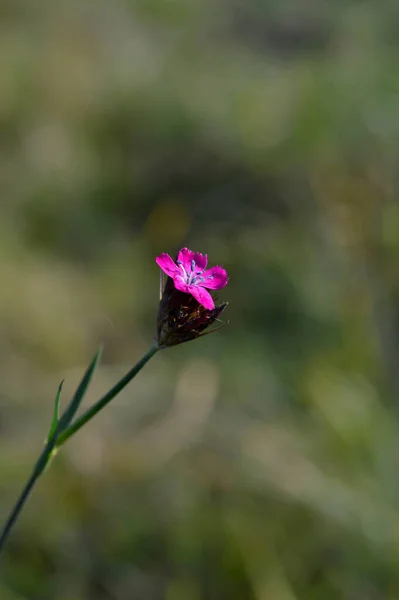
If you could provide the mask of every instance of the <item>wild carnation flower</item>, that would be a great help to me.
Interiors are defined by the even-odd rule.
[[[228,281],[227,273],[220,265],[207,270],[207,256],[184,248],[178,254],[176,262],[167,254],[163,254],[156,258],[156,262],[168,276],[162,295],[158,312],[157,331],[157,342],[159,347],[171,346],[198,338],[209,326],[214,323],[227,305],[227,302],[216,307],[212,297],[206,288],[216,290],[225,286]]]
[[[207,256],[200,253],[196,253],[184,247],[178,254],[176,262],[175,263],[169,255],[164,253],[157,257],[156,261],[159,266],[167,275],[173,279],[175,288],[183,292],[191,294],[204,308],[211,310],[215,308],[214,300],[206,288],[216,290],[220,289],[227,285],[228,279],[226,271],[221,266],[216,266],[206,270],[207,262]]]

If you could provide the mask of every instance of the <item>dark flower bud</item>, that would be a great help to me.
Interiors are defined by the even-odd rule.
[[[173,279],[168,276],[159,307],[157,322],[157,336],[156,340],[160,348],[172,346],[198,338],[206,333],[210,333],[218,328],[209,331],[205,331],[209,327],[217,320],[227,305],[227,302],[208,310],[202,305],[190,294],[182,292],[175,288]]]

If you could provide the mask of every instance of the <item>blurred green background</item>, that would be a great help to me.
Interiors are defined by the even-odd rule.
[[[27,477],[47,432],[58,382],[64,377],[66,401],[99,344],[105,344],[104,357],[86,402],[92,402],[137,361],[153,341],[160,275],[154,259],[161,251],[173,254],[184,245],[209,255],[210,263],[224,265],[232,279],[218,297],[230,303],[225,315],[231,324],[215,335],[159,353],[114,403],[68,443],[39,483],[8,543],[0,574],[0,600],[383,600],[399,598],[399,178],[399,4],[393,0],[356,2],[316,0],[58,0],[0,0],[0,277],[0,514],[3,521]]]

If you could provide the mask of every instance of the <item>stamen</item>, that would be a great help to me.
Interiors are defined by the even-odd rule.
[[[178,264],[182,271],[183,275],[183,280],[186,282],[184,283],[190,284],[190,278],[187,272],[186,271],[182,261],[178,260],[177,259],[176,264]]]
[[[193,258],[191,261],[191,268],[192,272],[194,272],[196,265],[195,261]]]

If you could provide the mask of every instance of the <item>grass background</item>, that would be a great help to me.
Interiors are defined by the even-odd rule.
[[[398,174],[399,138],[398,3],[300,0],[118,0],[0,1],[0,80],[0,515],[6,517],[40,449],[50,421],[54,395],[60,379],[66,377],[64,399],[71,393],[100,342],[105,346],[103,360],[86,402],[93,401],[145,352],[155,333],[159,275],[154,259],[159,252],[175,253],[183,245],[209,254],[211,264],[224,264],[232,280],[218,296],[228,302],[229,326],[215,335],[159,353],[121,396],[66,446],[40,482],[8,544],[0,575],[1,600],[392,600],[399,597],[399,430],[398,426],[399,248]]]

